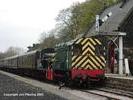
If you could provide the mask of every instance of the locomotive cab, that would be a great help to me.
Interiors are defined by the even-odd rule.
[[[104,70],[105,66],[105,48],[103,44],[101,39],[97,37],[89,37],[85,38],[82,38],[78,39],[73,43],[72,56],[71,73],[71,78],[74,79],[79,79],[83,81],[98,81],[102,79],[104,79],[105,69]],[[78,45],[78,47],[74,46],[77,45]],[[76,48],[77,50],[75,50]],[[78,54],[77,52],[78,51]]]
[[[69,72],[71,61],[71,46],[66,44],[58,44],[60,45],[56,46],[55,53],[56,51],[53,65],[54,75],[54,80],[59,81],[63,81],[63,82],[67,80],[69,76]]]

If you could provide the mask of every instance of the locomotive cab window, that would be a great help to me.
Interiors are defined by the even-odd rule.
[[[42,61],[41,59],[41,63],[43,67],[43,68],[47,68],[48,66],[49,65],[47,60],[43,59]]]
[[[96,55],[99,56],[104,55],[105,49],[104,51],[104,46],[100,45],[97,45],[95,49]]]
[[[82,45],[78,44],[74,44],[76,45],[73,45],[73,54],[76,55],[81,55],[82,53]]]

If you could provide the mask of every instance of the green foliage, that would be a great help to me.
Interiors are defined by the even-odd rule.
[[[84,33],[91,27],[95,20],[95,16],[98,14],[100,14],[103,10],[112,5],[116,4],[119,0],[87,0],[87,1],[80,4],[81,3],[77,3],[70,7],[71,8],[64,9],[60,12],[57,18],[58,19],[57,21],[59,25],[62,28],[59,28],[59,36],[62,41],[68,41],[77,37],[77,35]]]
[[[83,34],[90,28],[95,21],[95,16],[98,14],[102,13],[102,11],[106,9],[108,7],[117,3],[120,0],[86,0],[86,2],[80,3],[76,3],[74,4],[70,7],[66,9],[61,10],[56,19],[57,23],[56,28],[53,30],[47,33],[43,32],[40,39],[40,43],[38,48],[38,45],[34,45],[31,49],[32,50],[39,48],[42,49],[44,48],[53,47],[57,44],[59,43],[66,42],[70,40],[75,39],[78,35]],[[57,36],[55,36],[55,33],[57,33]]]

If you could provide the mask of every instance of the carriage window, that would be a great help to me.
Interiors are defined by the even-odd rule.
[[[75,44],[73,47],[73,51],[74,55],[81,55],[82,53],[82,45],[78,44]]]

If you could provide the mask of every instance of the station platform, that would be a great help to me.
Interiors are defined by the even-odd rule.
[[[20,77],[16,75],[11,74],[6,72],[0,71],[0,100],[67,100],[59,96],[53,94],[42,89],[32,85],[26,83],[22,81],[19,81],[21,80],[25,80]],[[19,80],[18,79],[16,78],[19,78]]]
[[[133,80],[133,76],[129,75],[130,76],[126,76],[124,73],[124,75],[114,74],[105,74],[106,77],[114,78],[126,80]]]
[[[80,91],[68,89],[65,88],[60,90],[58,86],[51,84],[50,84],[46,82],[40,81],[26,77],[18,76],[18,75],[7,72],[0,70],[0,100],[88,100],[88,98],[90,98],[90,94],[89,96],[88,93],[84,93]],[[92,100],[100,100],[98,99],[91,99]],[[97,98],[97,95],[96,97],[92,96],[94,97],[92,98]]]
[[[133,76],[127,76],[124,74],[125,75],[113,74],[107,74],[105,75],[107,79],[106,78],[105,86],[108,87],[122,90],[129,91],[133,92]]]

